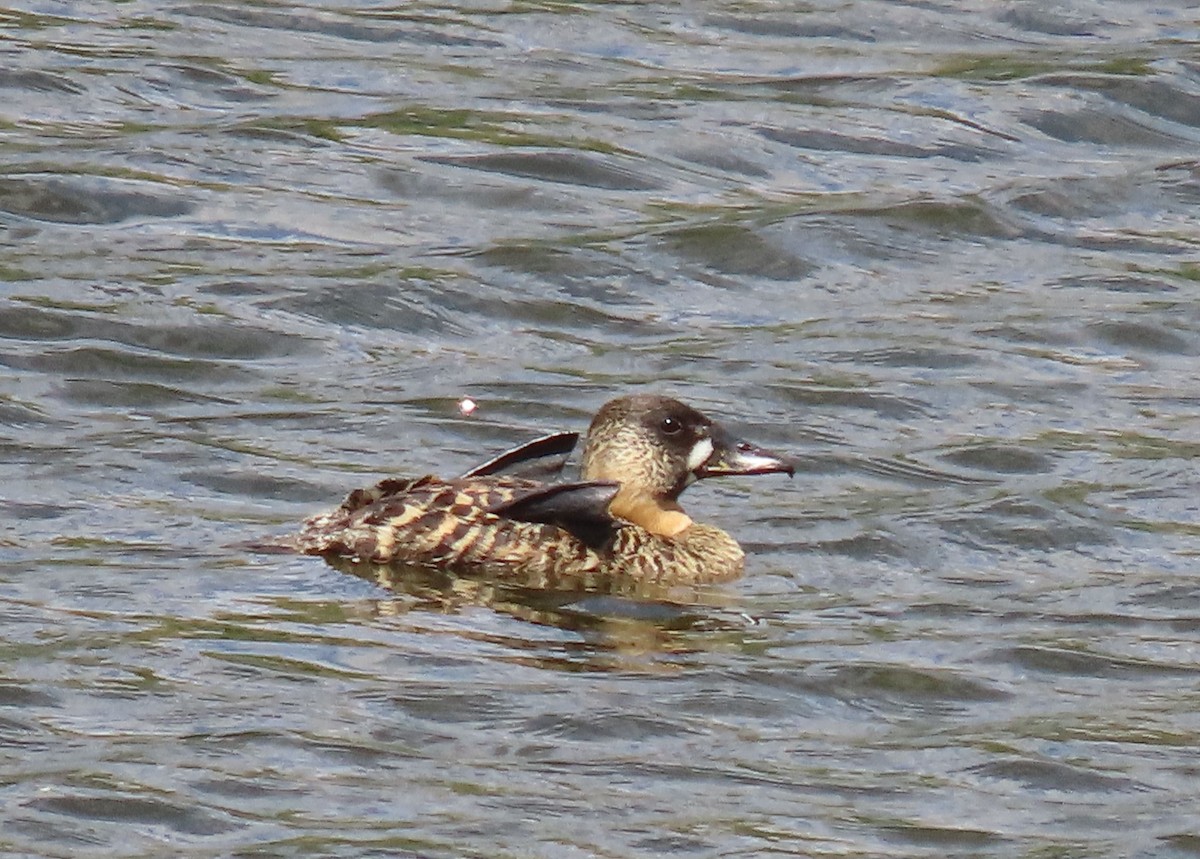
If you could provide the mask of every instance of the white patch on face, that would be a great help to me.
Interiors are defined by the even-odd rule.
[[[710,458],[714,451],[714,446],[711,438],[703,438],[695,443],[688,456],[687,465],[689,472],[694,472]]]

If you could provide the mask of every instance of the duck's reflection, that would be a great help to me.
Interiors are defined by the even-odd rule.
[[[721,586],[668,585],[622,577],[591,575],[574,578],[559,577],[554,581],[467,576],[425,566],[352,562],[337,558],[326,558],[330,566],[390,590],[394,597],[377,601],[378,613],[397,616],[413,612],[458,613],[473,607],[485,607],[523,621],[579,633],[589,646],[635,653],[692,650],[697,646],[685,633],[733,629],[742,630],[754,622],[735,610],[736,595]]]

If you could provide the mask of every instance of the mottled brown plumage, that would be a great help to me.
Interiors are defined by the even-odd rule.
[[[353,561],[421,565],[515,579],[543,586],[584,582],[603,576],[658,582],[697,582],[727,579],[740,574],[745,556],[733,537],[711,525],[693,523],[678,504],[678,495],[696,479],[724,474],[792,473],[787,460],[733,439],[696,410],[666,397],[642,395],[617,399],[605,405],[592,422],[583,454],[581,482],[552,484],[504,473],[544,453],[533,449],[544,441],[507,453],[459,478],[390,479],[351,493],[339,509],[308,519],[295,541],[302,552]]]

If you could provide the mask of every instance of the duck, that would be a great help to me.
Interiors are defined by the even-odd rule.
[[[740,439],[697,410],[671,397],[636,393],[611,400],[601,407],[588,428],[581,457],[579,481],[552,480],[579,439],[577,432],[558,433],[521,445],[455,477],[389,478],[350,493],[338,509],[309,518],[295,537],[295,549],[342,564],[406,565],[533,583],[544,588],[613,579],[672,584],[728,581],[743,574],[745,555],[737,541],[723,529],[691,519],[678,501],[681,493],[695,482],[713,477],[795,473],[791,460]]]

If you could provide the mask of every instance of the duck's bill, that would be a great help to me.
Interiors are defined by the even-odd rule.
[[[711,434],[712,452],[693,472],[701,479],[708,477],[778,473],[794,474],[794,464],[789,458],[733,437],[714,426]]]

